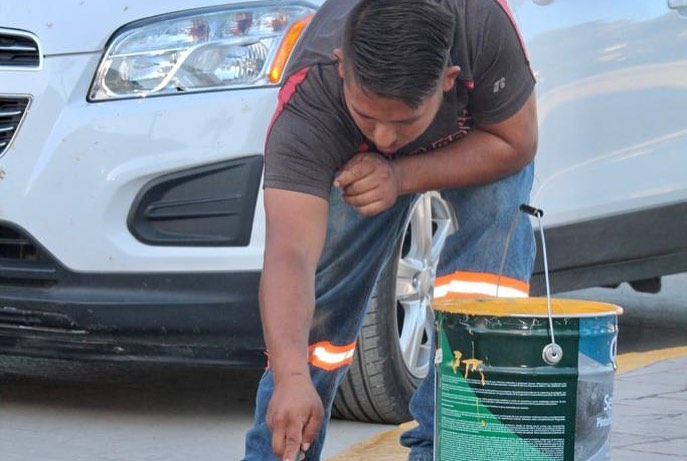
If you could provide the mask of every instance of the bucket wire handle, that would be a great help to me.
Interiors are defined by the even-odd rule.
[[[543,210],[531,206],[523,203],[520,207],[521,211],[537,218],[541,237],[543,258],[545,279],[548,317],[551,343],[547,344],[542,351],[542,357],[545,362],[550,365],[556,365],[561,361],[563,354],[562,348],[556,343],[553,325],[553,319],[551,301],[551,295],[548,265],[548,260],[543,226],[542,224]]]

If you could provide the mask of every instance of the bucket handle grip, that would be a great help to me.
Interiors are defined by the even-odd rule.
[[[551,342],[545,346],[542,352],[542,359],[549,365],[557,365],[561,360],[563,356],[563,351],[560,345],[556,344],[553,323],[553,319],[551,303],[551,293],[549,277],[548,260],[542,219],[544,214],[543,210],[531,206],[527,204],[520,204],[520,211],[537,218],[541,237],[545,279],[547,303],[547,307],[550,336]]]

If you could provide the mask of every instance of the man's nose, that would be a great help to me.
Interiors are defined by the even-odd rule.
[[[376,124],[374,131],[374,137],[373,141],[376,146],[381,150],[388,149],[392,148],[395,143],[397,138],[397,134],[393,128],[386,125],[380,124]]]

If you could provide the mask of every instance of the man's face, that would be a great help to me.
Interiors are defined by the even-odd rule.
[[[389,155],[394,153],[418,138],[429,126],[440,109],[443,99],[443,93],[452,89],[460,70],[459,66],[451,66],[446,69],[437,90],[429,96],[416,108],[412,108],[401,100],[379,96],[366,91],[352,77],[346,78],[347,73],[344,63],[342,50],[336,49],[334,53],[339,63],[339,74],[343,81],[344,97],[348,110],[359,129],[377,148],[380,153]]]
[[[416,139],[428,128],[436,115],[441,105],[443,97],[441,88],[427,98],[416,108],[412,108],[401,100],[379,96],[363,90],[353,78],[344,79],[344,97],[348,110],[359,129],[376,147],[379,152],[387,155],[392,154]]]

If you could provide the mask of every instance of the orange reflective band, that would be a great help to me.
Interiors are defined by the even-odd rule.
[[[352,362],[355,350],[356,342],[342,346],[336,346],[327,341],[323,341],[309,346],[309,362],[313,365],[327,371],[332,371],[346,365],[348,365]]]
[[[524,298],[529,296],[529,283],[520,280],[491,273],[464,272],[461,271],[436,278],[434,293],[434,299],[457,298],[495,297],[512,298]]]

